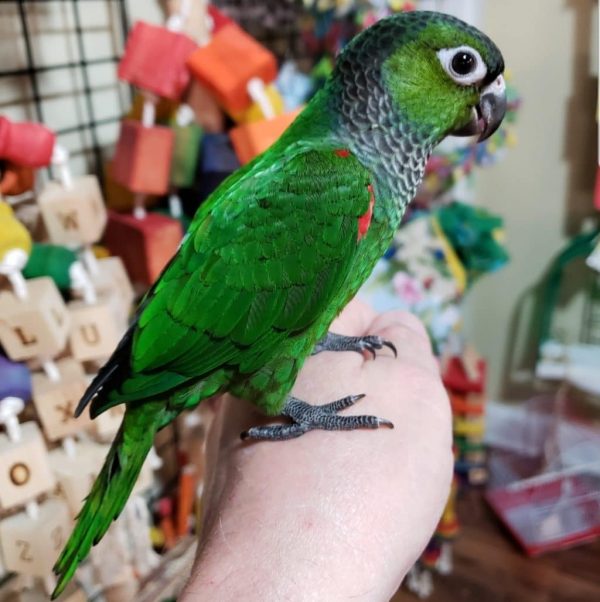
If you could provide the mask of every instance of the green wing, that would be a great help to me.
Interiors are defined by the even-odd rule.
[[[260,160],[225,184],[198,212],[180,249],[147,297],[130,332],[130,344],[122,347],[129,355],[129,368],[125,378],[103,384],[106,394],[93,401],[92,414],[97,414],[116,403],[154,398],[182,385],[203,379],[219,368],[230,367],[243,374],[255,371],[276,353],[278,342],[309,327],[326,309],[345,278],[357,249],[358,218],[368,210],[370,176],[354,157],[328,150],[304,150],[270,164]],[[104,370],[110,370],[110,360]]]

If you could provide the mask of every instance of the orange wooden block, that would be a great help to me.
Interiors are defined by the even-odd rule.
[[[78,245],[95,243],[101,238],[106,222],[106,210],[98,182],[96,176],[89,175],[74,179],[72,187],[67,188],[56,182],[49,182],[39,195],[38,202],[50,241],[60,245]]]
[[[237,156],[242,164],[247,163],[270,147],[284,132],[300,112],[301,108],[293,112],[282,115],[269,120],[246,124],[233,128],[230,132],[230,137]]]
[[[483,395],[473,393],[465,395],[466,394],[454,393],[448,390],[453,414],[458,415],[468,414],[469,415],[482,415],[484,412],[484,400]]]
[[[196,121],[206,133],[220,133],[224,131],[225,127],[225,115],[213,95],[201,84],[197,81],[193,80],[190,85],[186,94],[184,102],[192,108],[194,112]]]
[[[166,193],[168,189],[174,135],[170,128],[160,126],[144,127],[141,123],[130,120],[124,120],[121,125],[120,133],[112,165],[112,174],[115,182],[137,193],[162,195]]]
[[[69,336],[69,343],[71,352],[74,358],[80,361],[87,361],[104,359],[109,357],[116,347],[123,333],[116,323],[114,317],[113,312],[108,301],[99,300],[96,304],[87,304],[82,301],[73,301],[67,304],[68,310],[71,316],[72,327]]]
[[[106,204],[109,208],[117,211],[126,212],[132,211],[135,205],[135,199],[136,193],[128,189],[114,180],[113,174],[114,170],[112,161],[105,163],[104,176],[105,174],[105,190]],[[146,208],[154,206],[158,200],[157,195],[146,195],[144,198],[144,205]]]
[[[210,43],[195,50],[188,58],[187,63],[191,73],[215,95],[217,99],[228,112],[236,113],[245,109],[252,103],[247,91],[247,84],[253,78],[258,78],[267,83],[273,81],[277,75],[277,61],[273,54],[239,27],[232,23],[222,28],[215,34]]]
[[[5,195],[18,195],[33,189],[35,178],[35,173],[32,168],[19,166],[6,162],[0,170],[0,194]]]
[[[50,575],[57,557],[66,542],[72,523],[67,505],[61,500],[51,498],[39,506],[39,515],[35,520],[23,513],[12,516],[0,522],[0,544],[4,561],[8,569],[20,574],[38,577],[46,577]]]
[[[28,296],[26,300],[17,299],[11,291],[0,291],[0,342],[11,359],[18,361],[41,357],[49,360],[65,348],[70,325],[70,318],[63,300],[53,280],[48,277],[27,280]]]
[[[130,277],[133,282],[148,285],[153,283],[169,260],[177,250],[183,236],[183,230],[180,222],[172,218],[151,212],[143,219],[138,219],[131,215],[109,212],[109,220],[105,235],[105,243],[112,253],[122,258]]]
[[[88,379],[81,365],[75,360],[68,358],[55,363],[61,375],[60,381],[52,381],[43,373],[32,373],[32,380],[33,391],[32,398],[46,436],[49,441],[56,441],[75,434],[91,427],[91,421],[87,412],[77,419],[74,415],[74,411],[88,385]]]
[[[27,422],[20,425],[21,437],[20,441],[11,442],[5,434],[0,433],[0,507],[6,509],[18,506],[34,499],[41,494],[52,490],[56,484],[48,462],[46,447],[39,428],[35,422]]]

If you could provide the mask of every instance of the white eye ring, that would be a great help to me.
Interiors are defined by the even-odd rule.
[[[442,66],[448,75],[458,84],[466,86],[471,85],[479,81],[483,80],[487,73],[487,68],[478,51],[469,46],[464,45],[459,47],[442,49],[436,52]],[[460,74],[454,71],[452,67],[452,62],[457,53],[464,52],[473,56],[475,60],[475,65],[473,70],[466,74]]]

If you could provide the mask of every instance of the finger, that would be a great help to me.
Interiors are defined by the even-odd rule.
[[[337,317],[331,325],[329,330],[332,332],[349,336],[360,336],[368,334],[367,329],[376,316],[376,312],[367,303],[355,297],[345,308],[341,314]]]

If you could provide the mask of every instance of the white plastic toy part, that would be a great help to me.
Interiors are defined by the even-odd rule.
[[[24,400],[10,396],[0,400],[0,424],[4,424],[8,437],[11,442],[19,442],[21,439],[21,430],[17,416],[24,409],[25,405]]]
[[[69,267],[69,274],[71,282],[71,289],[81,294],[85,303],[89,304],[93,304],[97,302],[97,294],[93,283],[89,275],[80,261],[76,261]]]
[[[12,287],[17,298],[22,299],[27,299],[28,295],[26,282],[21,273],[29,258],[27,253],[23,249],[15,248],[6,252],[3,256],[0,262],[0,274],[6,276]]]
[[[176,115],[176,122],[179,127],[186,127],[193,123],[195,119],[195,113],[193,109],[189,105],[184,103],[179,106]]]
[[[250,79],[247,85],[247,91],[252,100],[258,104],[266,120],[267,119],[273,119],[276,115],[273,106],[266,93],[265,83],[260,78],[257,77]]]
[[[66,188],[71,188],[73,185],[73,181],[71,171],[68,163],[69,159],[69,153],[67,149],[61,145],[55,144],[51,160],[52,164],[58,168],[59,172],[59,178],[62,185]]]

